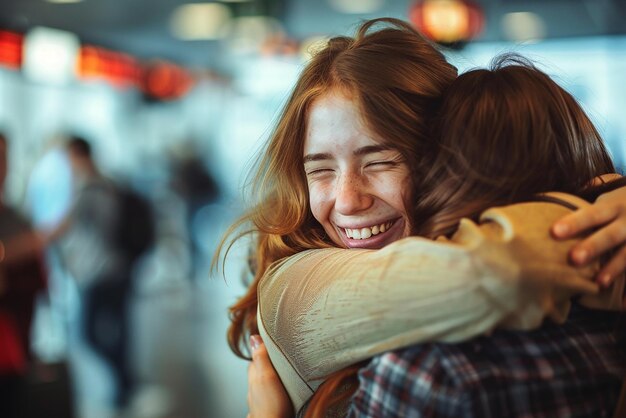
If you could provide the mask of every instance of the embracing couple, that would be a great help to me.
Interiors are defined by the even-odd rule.
[[[518,56],[499,57],[489,69],[476,69],[460,75],[431,44],[406,23],[393,19],[377,19],[363,23],[354,37],[336,37],[315,54],[302,73],[261,156],[252,188],[256,202],[232,229],[223,246],[249,232],[255,235],[254,280],[247,293],[232,308],[229,342],[236,355],[253,360],[249,368],[250,417],[331,416],[496,416],[610,416],[615,412],[626,369],[624,323],[620,325],[626,264],[626,182],[618,175],[598,132],[574,98],[530,63]]]

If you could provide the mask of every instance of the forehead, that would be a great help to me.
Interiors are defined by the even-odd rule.
[[[310,110],[307,123],[307,129],[304,147],[304,154],[323,149],[330,152],[333,148],[354,148],[369,145],[378,144],[363,121],[357,102],[344,94],[331,92],[322,96],[314,101]]]

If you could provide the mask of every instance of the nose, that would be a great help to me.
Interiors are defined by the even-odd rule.
[[[340,213],[344,215],[351,215],[367,209],[372,206],[374,199],[367,189],[366,181],[360,176],[354,173],[345,173],[338,178],[336,186],[335,209]]]

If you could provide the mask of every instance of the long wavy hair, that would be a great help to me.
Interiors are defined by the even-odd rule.
[[[248,339],[250,334],[258,332],[256,321],[257,299],[257,283],[272,262],[304,250],[335,245],[326,236],[322,227],[313,217],[309,205],[308,187],[303,166],[303,148],[310,109],[316,99],[333,91],[339,91],[348,95],[357,105],[366,127],[386,145],[399,150],[414,173],[422,172],[425,161],[420,157],[434,145],[431,140],[428,122],[438,107],[438,101],[443,91],[457,76],[456,68],[447,62],[442,54],[410,25],[397,19],[381,18],[363,22],[354,37],[335,37],[308,62],[286,104],[264,152],[258,159],[255,172],[249,183],[252,206],[227,232],[214,259],[214,265],[220,254],[225,258],[234,241],[251,233],[256,241],[256,250],[253,256],[254,277],[245,295],[230,308],[231,325],[228,332],[228,342],[234,354],[249,359]]]

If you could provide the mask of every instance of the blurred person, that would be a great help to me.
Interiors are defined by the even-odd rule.
[[[205,236],[199,236],[196,226],[200,212],[219,199],[221,191],[214,177],[208,169],[206,163],[199,156],[199,152],[195,145],[187,144],[181,155],[172,157],[172,165],[173,169],[171,185],[176,194],[185,202],[185,223],[186,231],[189,242],[192,268],[191,277],[196,278],[199,272],[205,272],[206,255],[203,246],[199,245],[199,240],[206,240]],[[202,221],[209,222],[215,219],[202,218]]]
[[[135,225],[129,225],[128,214],[120,188],[110,179],[102,175],[93,157],[91,144],[82,137],[74,136],[67,141],[66,150],[72,172],[74,191],[73,203],[69,212],[54,230],[48,233],[47,240],[58,244],[64,267],[77,282],[81,301],[82,328],[86,342],[97,355],[105,361],[112,373],[114,381],[114,405],[121,408],[126,406],[134,386],[134,380],[129,357],[129,306],[132,289],[133,264],[144,249],[132,244],[132,236],[126,237],[128,242],[121,242],[120,233],[132,229]]]
[[[24,379],[29,363],[33,360],[31,352],[31,327],[36,297],[46,288],[46,272],[40,247],[34,244],[31,238],[34,232],[29,222],[16,211],[4,202],[4,189],[8,168],[8,145],[6,136],[0,132],[0,416],[9,418],[24,416],[19,402],[25,385]]]
[[[364,23],[355,38],[337,37],[316,54],[304,70],[263,155],[253,187],[258,202],[231,231],[244,224],[258,236],[255,279],[246,295],[231,308],[230,345],[239,356],[246,357],[248,335],[261,332],[298,414],[318,386],[331,372],[390,348],[396,326],[374,321],[376,331],[367,335],[371,322],[348,315],[361,312],[355,306],[374,309],[383,318],[393,311],[418,328],[400,339],[407,345],[414,338],[456,341],[489,332],[497,325],[520,329],[536,328],[546,316],[561,322],[566,317],[572,295],[598,293],[598,285],[590,282],[592,269],[576,269],[567,265],[566,255],[573,242],[559,243],[533,228],[515,228],[516,240],[532,247],[544,245],[554,250],[536,253],[538,262],[527,265],[528,254],[510,247],[485,226],[481,246],[446,245],[425,240],[402,240],[402,246],[392,246],[374,254],[360,251],[324,250],[320,258],[336,253],[340,261],[315,263],[318,257],[306,249],[333,247],[377,249],[409,235],[415,227],[411,206],[419,195],[418,180],[428,170],[437,141],[429,136],[429,120],[444,90],[456,77],[456,70],[409,25],[388,18]],[[573,174],[581,187],[595,176],[614,170],[606,154]],[[361,264],[359,285],[331,280],[332,274],[346,273],[360,257],[372,258]],[[390,290],[414,301],[407,306],[430,312],[423,316],[397,311],[408,307],[391,301],[379,305]],[[399,259],[416,267],[412,275],[394,276]],[[382,283],[392,278],[421,289],[416,293]],[[390,23],[390,29],[370,30],[379,21]],[[378,304],[360,295],[375,290]],[[283,280],[278,273],[292,267],[294,274]],[[269,268],[272,262],[290,256],[279,268]],[[330,391],[316,404],[327,408]],[[329,326],[318,326],[317,320],[326,320]],[[462,281],[476,283],[471,287],[461,286]],[[312,265],[325,271],[317,276]],[[363,336],[360,346],[349,345]],[[545,233],[550,225],[543,216]],[[430,284],[421,286],[416,276]],[[477,226],[465,225],[471,232]],[[445,300],[453,296],[456,303]]]

